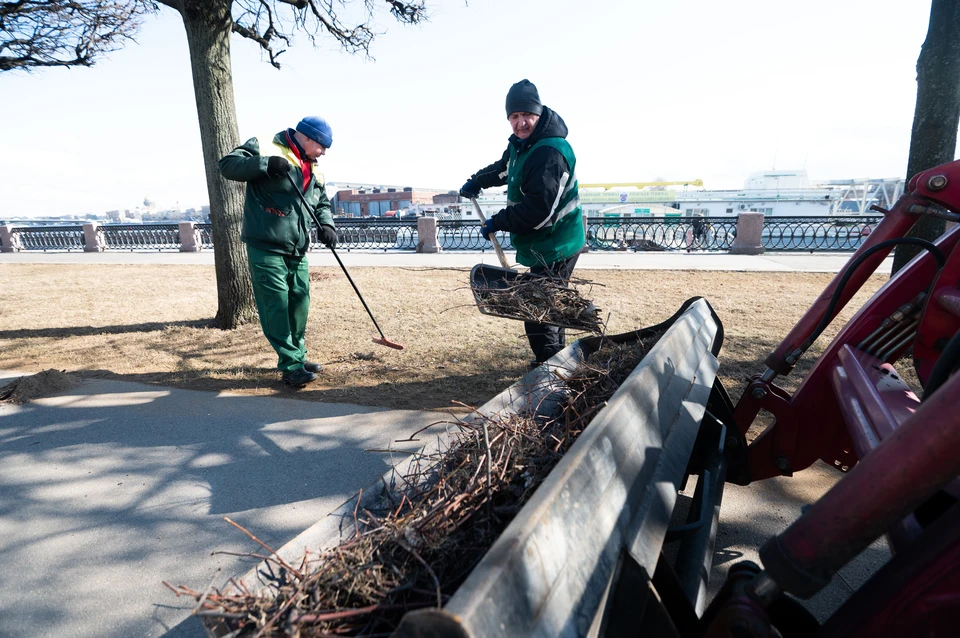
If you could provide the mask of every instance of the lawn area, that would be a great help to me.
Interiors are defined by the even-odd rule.
[[[293,396],[299,399],[401,408],[447,410],[480,405],[525,374],[531,354],[520,322],[480,315],[468,288],[468,269],[352,268],[351,273],[388,338],[407,347],[398,352],[371,343],[378,334],[339,269],[311,267],[312,305],[307,335],[310,358],[325,365],[319,380],[299,392],[280,386],[275,356],[255,323],[230,332],[207,327],[217,308],[214,267],[189,265],[86,265],[4,264],[0,269],[5,276],[0,306],[0,368],[32,373],[50,369],[200,390]],[[764,371],[763,361],[832,278],[833,274],[666,271],[577,270],[577,276],[596,283],[580,290],[608,316],[608,333],[615,334],[658,323],[671,316],[685,299],[704,296],[720,316],[726,333],[719,375],[735,401],[748,375]],[[783,384],[791,389],[841,323],[887,280],[888,275],[875,275]]]

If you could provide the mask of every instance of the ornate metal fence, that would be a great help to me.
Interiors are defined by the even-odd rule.
[[[439,220],[437,225],[438,231],[438,245],[447,250],[493,250],[492,243],[484,239],[480,233],[480,223],[475,221]],[[503,249],[513,249],[509,233],[497,232],[496,235]]]
[[[103,225],[100,229],[103,235],[106,249],[117,249],[142,250],[148,249],[159,250],[178,250],[181,245],[179,234],[179,228],[177,224],[159,223],[157,224],[117,224]]]
[[[589,217],[587,221],[587,245],[592,250],[674,251],[691,250],[728,251],[736,238],[737,219],[733,217]],[[766,217],[762,234],[762,244],[767,251],[855,251],[883,217],[877,216],[852,217]],[[344,249],[415,250],[419,241],[416,219],[366,219],[337,219],[338,245]],[[155,224],[109,224],[99,227],[106,250],[178,250],[181,246],[178,223],[159,223]],[[67,226],[15,227],[13,231],[21,250],[81,250],[85,247],[82,225]],[[437,220],[438,242],[444,250],[491,250],[493,245],[481,235],[478,221]],[[209,223],[196,224],[203,248],[213,249],[212,227]],[[497,233],[501,245],[507,249],[513,249],[508,233]],[[315,229],[311,230],[311,247],[320,248]]]
[[[348,249],[415,250],[418,242],[417,233],[417,225],[415,219],[410,221],[373,218],[375,219],[356,219],[336,220],[336,225],[338,237],[338,247]],[[311,248],[322,248],[317,238],[315,226],[311,234]]]
[[[854,251],[880,221],[882,216],[859,217],[766,217],[761,241],[766,251]]]
[[[13,234],[17,239],[21,250],[84,250],[84,236],[82,226],[78,225],[64,226],[14,227]]]
[[[587,222],[587,245],[592,250],[624,250],[647,251],[678,250],[728,250],[732,244],[736,234],[736,218],[642,217],[590,217]]]
[[[206,249],[213,249],[214,246],[212,232],[212,224],[208,223],[196,223],[196,229],[200,235],[200,247]]]

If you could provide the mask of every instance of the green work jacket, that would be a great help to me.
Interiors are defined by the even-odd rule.
[[[289,176],[302,188],[302,194],[321,224],[335,227],[322,175],[310,164],[309,180],[303,189],[304,179],[300,161],[287,143],[287,132],[283,131],[272,137],[253,137],[219,160],[220,171],[225,178],[246,183],[241,241],[261,250],[288,255],[304,255],[309,247],[312,218],[287,176],[271,177],[266,173],[269,156],[282,156],[290,162]]]
[[[569,168],[569,173],[565,173],[552,208],[540,224],[530,233],[511,233],[511,241],[517,252],[517,261],[526,266],[548,265],[577,255],[584,245],[585,237],[577,180],[575,171],[576,159],[571,145],[562,137],[546,137],[519,151],[516,145],[510,144],[510,155],[507,167],[507,191],[508,205],[517,205],[523,198],[522,188],[525,162],[535,149],[545,146],[552,147],[562,154]]]

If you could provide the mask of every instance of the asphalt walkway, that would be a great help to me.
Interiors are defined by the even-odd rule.
[[[229,517],[277,549],[375,480],[420,443],[394,443],[435,422],[452,419],[445,414],[190,391],[107,380],[88,380],[66,393],[22,405],[0,404],[0,636],[79,636],[128,638],[138,636],[204,636],[200,623],[188,618],[194,601],[176,598],[162,581],[204,589],[213,577],[219,587],[229,576],[245,573],[256,562],[212,551],[245,552],[262,551],[223,519]],[[0,371],[0,387],[19,374]]]
[[[698,251],[690,253],[682,252],[637,252],[595,251],[580,255],[577,269],[674,270],[702,270],[758,272],[838,272],[853,253],[790,253],[770,252],[760,255],[735,255],[723,252]],[[110,251],[95,253],[72,251],[42,252],[31,251],[15,253],[0,253],[0,265],[14,263],[103,264],[214,264],[213,251],[185,253],[171,251],[139,252]],[[337,250],[347,267],[383,266],[400,267],[456,267],[469,268],[478,263],[500,265],[494,252],[449,251],[437,254],[424,254],[412,252],[361,250]],[[338,266],[333,256],[327,249],[309,252],[308,257],[311,266]],[[878,271],[889,273],[893,258],[889,258]],[[514,253],[508,250],[507,259],[513,264]]]
[[[223,519],[229,517],[277,549],[371,483],[416,444],[395,442],[426,426],[451,418],[439,412],[391,410],[353,405],[304,402],[289,398],[207,393],[107,380],[86,380],[70,391],[21,405],[0,404],[0,565],[0,636],[199,637],[205,633],[190,613],[194,601],[176,598],[161,581],[202,589],[248,571],[252,561],[233,555],[260,549]],[[731,564],[745,558],[757,561],[756,548],[797,518],[802,506],[815,500],[840,477],[834,470],[820,464],[789,479],[772,479],[744,488],[730,486],[724,498],[712,586],[717,588]],[[693,269],[759,271],[836,272],[850,255],[787,254],[738,256],[716,253],[592,253],[584,255],[579,268]],[[0,265],[14,263],[213,264],[212,253],[73,253],[0,253]],[[808,605],[823,619],[890,557],[884,543],[874,543]],[[341,253],[348,265],[467,267],[479,262],[497,263],[492,253],[396,254],[368,251]],[[324,250],[310,255],[311,265],[336,265]],[[0,370],[0,386],[21,374]]]

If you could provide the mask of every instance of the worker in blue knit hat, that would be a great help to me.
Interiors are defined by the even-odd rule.
[[[460,196],[476,199],[482,189],[507,185],[507,206],[487,219],[480,231],[485,240],[498,231],[508,231],[519,263],[530,268],[531,275],[550,277],[568,282],[586,240],[578,190],[575,153],[566,139],[568,131],[566,124],[556,112],[542,104],[536,85],[525,79],[511,85],[505,103],[506,116],[513,133],[500,159],[473,174],[460,189]],[[525,329],[534,357],[530,367],[537,366],[565,348],[564,329],[526,321]]]
[[[322,117],[310,116],[302,119],[297,125],[271,136],[253,137],[219,160],[219,169],[225,178],[246,183],[246,188],[241,239],[246,245],[253,290],[263,333],[277,354],[282,384],[301,387],[314,380],[322,366],[307,360],[305,333],[310,301],[308,262],[305,255],[310,245],[312,218],[304,203],[310,206],[321,223],[317,231],[320,242],[331,248],[337,244],[337,235],[323,177],[316,169],[316,162],[332,145],[332,129]]]

